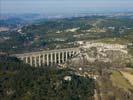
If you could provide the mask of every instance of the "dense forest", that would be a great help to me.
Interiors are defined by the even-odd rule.
[[[72,70],[68,69],[57,69],[56,67],[34,68],[17,60],[18,59],[7,57],[3,58],[1,57],[2,60],[0,60],[0,96],[1,100],[93,100],[93,99],[95,84],[94,80],[90,78],[78,76],[74,74]],[[69,77],[68,81],[67,79],[66,81],[65,77]]]

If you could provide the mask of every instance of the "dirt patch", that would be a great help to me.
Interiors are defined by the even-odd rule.
[[[131,74],[127,72],[121,71],[122,75],[129,81],[132,86],[133,86],[133,74]]]

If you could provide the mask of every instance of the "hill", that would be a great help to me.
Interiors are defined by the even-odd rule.
[[[6,61],[0,62],[0,98],[3,100],[84,100],[93,100],[94,88],[95,88],[94,81],[93,79],[89,78],[87,78],[75,75],[72,70],[66,69],[58,69],[54,67],[46,68],[48,67],[42,68],[35,68],[31,67],[28,65],[18,61],[14,60],[15,61]]]

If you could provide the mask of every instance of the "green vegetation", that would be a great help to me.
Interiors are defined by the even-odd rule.
[[[8,60],[0,62],[0,98],[3,100],[92,100],[94,92],[95,85],[94,84],[94,80],[90,78],[77,76],[74,74],[72,70],[66,69],[61,70],[54,67],[46,68],[48,67],[35,68],[31,67],[28,65],[21,62],[11,61],[6,61]],[[71,80],[69,81],[64,79],[65,76],[71,76]]]
[[[119,44],[123,44],[123,45],[128,43],[130,42],[126,39],[122,38],[107,38],[98,40],[100,42],[112,44],[118,43]]]
[[[118,43],[122,44],[131,43],[133,42],[133,30],[132,19],[128,18],[111,18],[100,16],[91,16],[93,17],[88,17],[65,19],[44,20],[41,20],[30,25],[24,26],[21,29],[21,33],[17,30],[13,30],[6,32],[0,32],[0,51],[12,53],[30,51],[36,51],[42,49],[50,49],[65,48],[78,46],[73,42],[83,40],[87,41],[92,40],[96,40],[109,43]],[[77,30],[73,31],[67,31],[73,29],[74,29],[77,28]],[[101,31],[105,30],[104,31],[104,32]]]
[[[132,100],[133,94],[133,87],[129,83],[122,75],[119,71],[114,71],[110,73],[114,68],[121,68],[128,67],[133,68],[133,64],[129,58],[133,59],[132,58],[133,54],[133,20],[129,18],[121,18],[97,16],[93,16],[89,17],[75,18],[65,19],[45,20],[41,20],[30,25],[24,26],[20,29],[15,30],[11,30],[7,32],[0,32],[0,51],[9,53],[9,54],[13,53],[17,53],[29,51],[35,51],[47,49],[68,48],[75,47],[79,46],[74,42],[82,40],[85,41],[93,40],[95,41],[114,44],[115,43],[122,44],[126,44],[130,55],[123,55],[119,52],[111,52],[113,51],[108,52],[108,57],[112,57],[113,62],[109,63],[99,62],[89,63],[88,68],[84,67],[86,72],[89,68],[93,72],[97,73],[100,75],[96,83],[94,81],[92,78],[78,76],[74,74],[74,71],[69,69],[57,69],[56,65],[48,68],[48,67],[43,66],[39,68],[34,68],[27,64],[22,63],[22,62],[15,58],[6,56],[0,57],[0,99],[5,100],[93,100],[95,85],[97,83],[97,88],[96,88],[99,92],[99,97],[102,93],[103,100]],[[97,48],[92,48],[87,51],[90,57],[97,57]],[[65,75],[71,77],[71,80],[64,80]],[[8,23],[12,26],[12,22],[12,21]],[[13,19],[18,23],[17,19]],[[2,24],[7,26],[5,22]],[[78,65],[81,67],[84,65]],[[76,30],[72,30],[76,28]],[[132,71],[129,73],[133,73]]]

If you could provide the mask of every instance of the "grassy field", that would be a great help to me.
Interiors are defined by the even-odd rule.
[[[122,75],[129,81],[132,86],[133,86],[133,75],[127,72],[121,71]]]
[[[122,88],[127,91],[131,89],[133,89],[133,86],[125,79],[121,73],[117,71],[113,71],[111,75],[111,78],[113,85],[119,88]]]
[[[124,45],[130,42],[126,39],[122,38],[106,38],[104,39],[99,39],[98,42],[100,42],[112,44],[120,44]]]

